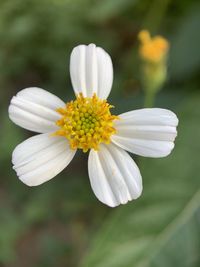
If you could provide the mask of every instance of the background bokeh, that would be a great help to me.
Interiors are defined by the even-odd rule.
[[[199,78],[200,64],[200,18],[200,1],[177,0],[46,0],[0,0],[0,267],[54,267],[147,267],[200,267],[200,261],[200,95]],[[11,167],[11,153],[15,146],[33,134],[14,125],[8,118],[7,110],[11,97],[24,87],[37,86],[43,88],[59,96],[65,101],[74,98],[69,76],[69,58],[72,48],[80,43],[87,44],[92,42],[104,48],[112,56],[115,75],[113,89],[108,101],[116,106],[115,113],[143,107],[144,97],[140,82],[137,33],[143,28],[148,29],[153,34],[160,34],[166,37],[171,45],[169,58],[168,79],[162,91],[157,95],[156,106],[170,109],[177,113],[180,120],[175,150],[169,157],[161,159],[146,159],[134,157],[141,170],[144,183],[144,190],[141,198],[126,205],[113,209],[108,208],[96,199],[90,187],[87,171],[87,154],[79,153],[66,170],[49,182],[35,188],[29,188],[19,181]]]

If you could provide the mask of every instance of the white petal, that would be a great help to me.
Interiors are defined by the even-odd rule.
[[[113,78],[113,68],[111,59],[109,55],[101,48],[97,47],[93,44],[87,45],[89,46],[84,45],[80,45],[74,48],[71,54],[70,61],[70,71],[71,79],[74,90],[76,94],[82,92],[84,96],[91,97],[95,92],[100,99],[106,99],[110,92],[112,86]]]
[[[175,114],[169,110],[156,108],[150,109],[144,109],[132,111],[119,115],[120,120],[116,121],[115,126],[117,130],[117,133],[111,137],[112,141],[119,146],[128,151],[142,156],[155,157],[164,157],[170,154],[170,153],[174,147],[174,141],[177,134],[176,127],[178,124],[178,120]]]
[[[65,105],[64,102],[54,95],[42,89],[38,88],[27,88],[17,93],[17,95],[12,98],[9,108],[9,116],[12,121],[18,125],[24,128],[35,132],[44,133],[56,130],[57,128],[55,122],[61,117],[56,111],[56,109]]]
[[[13,167],[22,182],[30,186],[36,186],[41,184],[53,178],[65,168],[70,162],[74,156],[76,151],[71,149],[68,142],[66,138],[57,136],[52,136],[52,133],[43,134],[37,135],[28,139],[17,146],[13,152],[12,159]]]
[[[99,151],[91,150],[89,156],[88,167],[89,171],[89,175],[91,186],[97,198],[102,202],[109,206],[114,207],[120,204],[124,204],[133,199],[137,198],[141,195],[142,189],[142,180],[140,172],[137,166],[127,152],[113,144],[105,145],[101,144]]]

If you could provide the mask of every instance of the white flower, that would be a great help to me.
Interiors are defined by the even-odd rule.
[[[174,146],[174,141],[177,134],[176,128],[178,120],[175,114],[168,110],[157,108],[135,110],[115,116],[110,113],[111,106],[105,101],[111,90],[113,79],[113,70],[111,57],[101,48],[91,44],[87,46],[81,44],[73,49],[70,60],[70,73],[73,86],[77,99],[66,104],[54,95],[40,88],[28,88],[21,91],[12,98],[9,108],[9,117],[13,122],[22,127],[40,134],[30,138],[18,145],[13,152],[12,159],[13,167],[22,182],[30,186],[39,185],[51,179],[63,170],[73,158],[78,148],[85,152],[90,148],[88,163],[89,176],[92,189],[99,200],[109,206],[114,207],[120,204],[124,204],[133,199],[137,199],[141,195],[142,189],[142,180],[140,172],[136,164],[126,151],[142,156],[153,157],[164,157],[170,154]]]

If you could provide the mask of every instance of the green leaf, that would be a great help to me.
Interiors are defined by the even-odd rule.
[[[103,21],[110,18],[111,17],[119,15],[121,13],[131,7],[137,3],[137,0],[101,0],[100,2],[99,0],[91,11],[91,18],[96,20],[97,21]]]
[[[124,206],[111,210],[110,216],[104,223],[103,227],[99,231],[82,265],[84,267],[157,267],[167,267],[171,266],[182,267],[192,267],[199,266],[200,260],[200,184],[199,174],[200,168],[199,161],[200,141],[199,143],[200,129],[199,119],[200,115],[199,104],[200,96],[193,96],[187,104],[183,106],[178,114],[180,121],[175,149],[169,157],[162,159],[144,159],[140,158],[140,167],[144,182],[144,189],[142,197],[136,201]]]

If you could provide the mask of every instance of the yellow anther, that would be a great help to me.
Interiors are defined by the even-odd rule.
[[[85,153],[90,149],[98,150],[99,143],[109,143],[111,135],[117,131],[113,126],[113,121],[119,118],[118,117],[110,113],[110,109],[114,106],[109,105],[106,100],[101,100],[94,94],[91,98],[87,97],[83,97],[83,95],[79,93],[75,101],[71,101],[63,108],[57,109],[57,112],[62,115],[60,119],[55,123],[61,128],[54,134],[66,137],[69,141],[70,145],[72,149],[82,149]]]
[[[84,114],[86,113],[87,109],[83,107],[81,110]]]
[[[78,115],[77,116],[76,114],[74,119],[77,121],[79,121],[79,119],[80,119]]]
[[[91,135],[92,134],[94,133],[94,129],[91,128],[90,131]]]

